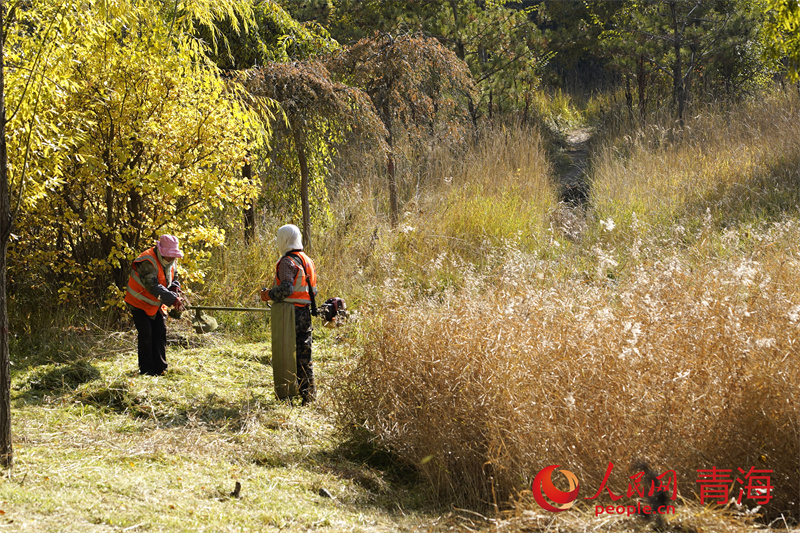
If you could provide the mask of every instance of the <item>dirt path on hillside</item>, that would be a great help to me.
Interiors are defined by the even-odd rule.
[[[589,185],[586,173],[588,167],[589,147],[589,142],[593,133],[591,128],[583,127],[566,132],[565,145],[556,163],[556,172],[559,180],[561,200],[570,204],[575,207],[583,207],[588,200],[589,190]]]
[[[579,242],[587,229],[586,214],[590,189],[587,173],[589,162],[589,144],[593,131],[590,127],[583,127],[566,132],[558,152],[555,157],[554,166],[555,175],[559,186],[559,207],[551,212],[550,219],[551,228],[573,242]]]

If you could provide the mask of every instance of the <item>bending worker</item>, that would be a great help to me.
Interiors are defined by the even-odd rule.
[[[313,373],[312,354],[312,312],[316,313],[315,297],[317,292],[316,271],[313,261],[303,252],[302,236],[298,227],[290,224],[282,226],[277,233],[277,242],[281,257],[277,264],[275,282],[271,289],[262,289],[261,296],[262,301],[273,301],[271,315],[272,347],[272,362],[276,393],[279,399],[286,399],[299,393],[303,406],[317,399]]]
[[[176,260],[183,257],[177,237],[170,235],[162,235],[156,245],[146,250],[134,260],[128,282],[125,300],[132,312],[138,335],[138,357],[139,373],[147,375],[161,375],[167,370],[166,351],[166,306],[172,306],[179,311],[184,310],[184,302],[181,296],[180,284],[177,279]]]

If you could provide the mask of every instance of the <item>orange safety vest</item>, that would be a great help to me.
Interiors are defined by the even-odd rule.
[[[132,272],[128,281],[125,302],[133,306],[146,312],[148,316],[155,316],[159,309],[166,314],[166,305],[162,305],[159,299],[150,293],[143,285],[138,275],[136,268],[137,263],[148,261],[156,267],[158,274],[158,282],[167,288],[175,278],[175,263],[172,264],[167,275],[157,255],[156,248],[152,247],[141,254],[134,261],[132,265]]]
[[[309,286],[316,297],[317,291],[317,282],[315,266],[313,262],[303,251],[298,252],[291,252],[283,257],[289,257],[299,268],[294,281],[293,294],[282,301],[288,303],[293,303],[298,307],[311,304],[311,297],[309,293]],[[275,286],[279,286],[278,272],[279,260],[276,270]]]

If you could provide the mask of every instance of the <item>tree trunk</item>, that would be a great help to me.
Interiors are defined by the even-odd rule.
[[[471,94],[467,94],[467,100],[468,112],[471,118],[474,128],[477,129],[478,123],[478,108],[475,103]],[[466,52],[464,43],[458,38],[456,45],[456,56],[461,60],[466,62]]]
[[[11,418],[10,395],[11,378],[10,373],[10,356],[7,299],[6,289],[7,285],[7,246],[8,240],[6,236],[0,244],[0,465],[4,468],[10,468],[13,464],[13,452],[11,432]],[[7,214],[8,198],[7,181],[3,193],[4,200],[0,209]],[[4,235],[9,235],[8,229],[9,223],[4,215],[5,220],[2,231]]]
[[[243,213],[244,221],[244,240],[247,245],[255,240],[255,202],[252,198]],[[244,165],[242,170],[243,178],[252,184],[253,177],[252,166],[249,162]]]
[[[100,231],[101,241],[101,248],[103,255],[103,259],[107,260],[111,252],[113,245],[112,233],[114,235],[116,226],[114,204],[114,190],[111,184],[114,180],[113,176],[109,174],[105,193],[106,213],[106,228]]]
[[[530,103],[530,91],[526,90],[525,93],[525,103],[523,115],[523,123],[526,124],[528,123],[528,118]]]
[[[299,132],[293,131],[298,160],[300,166],[301,180],[301,189],[302,221],[303,226],[302,233],[304,247],[307,249],[310,247],[310,217],[309,194],[309,174],[307,158],[306,157],[305,144]]]
[[[626,74],[625,77],[625,94],[626,104],[630,121],[632,123],[634,122],[633,103],[633,98],[631,89],[630,76]]]
[[[673,100],[677,109],[677,115],[681,129],[683,129],[684,123],[685,90],[682,72],[682,60],[681,49],[683,44],[678,22],[676,1],[673,1],[669,3],[673,26],[673,45],[675,56],[673,67]]]
[[[388,107],[384,111],[384,119],[386,128],[388,133],[387,140],[388,149],[387,152],[387,172],[389,191],[390,213],[390,221],[392,228],[396,227],[399,221],[399,211],[397,194],[396,175],[395,163],[393,151],[393,140],[391,116]]]
[[[7,248],[12,229],[12,220],[11,216],[6,137],[6,112],[4,95],[5,91],[4,78],[4,56],[6,13],[4,1],[0,0],[0,20],[2,24],[0,28],[0,465],[5,468],[10,468],[13,464],[13,453],[11,432],[10,388],[11,382],[7,297]]]
[[[637,79],[638,93],[639,107],[640,125],[644,127],[646,120],[646,97],[647,75],[645,67],[645,59],[644,55],[640,54],[637,59]]]
[[[449,4],[451,8],[454,22],[454,35],[456,56],[461,60],[466,62],[466,49],[462,37],[461,19],[459,9],[459,4],[458,0],[450,0]],[[471,95],[467,95],[468,112],[472,120],[474,128],[477,132],[478,120],[478,109]]]

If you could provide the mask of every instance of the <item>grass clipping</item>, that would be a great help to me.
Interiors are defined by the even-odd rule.
[[[352,427],[365,428],[373,439],[419,469],[440,499],[473,508],[501,506],[529,490],[533,476],[545,466],[557,464],[575,473],[582,484],[580,499],[591,497],[600,486],[610,461],[616,466],[607,485],[615,495],[624,495],[635,465],[645,460],[656,472],[676,471],[680,496],[696,501],[698,469],[732,469],[734,478],[751,467],[772,470],[772,495],[767,514],[774,516],[795,509],[798,474],[798,409],[800,304],[797,292],[799,226],[794,222],[779,222],[752,235],[747,255],[720,256],[699,265],[677,247],[668,259],[644,261],[623,280],[548,280],[557,267],[509,258],[497,262],[507,271],[473,279],[460,294],[444,293],[430,299],[386,304],[366,329],[365,352],[338,389],[339,415]],[[407,293],[400,287],[386,287],[388,296]]]

